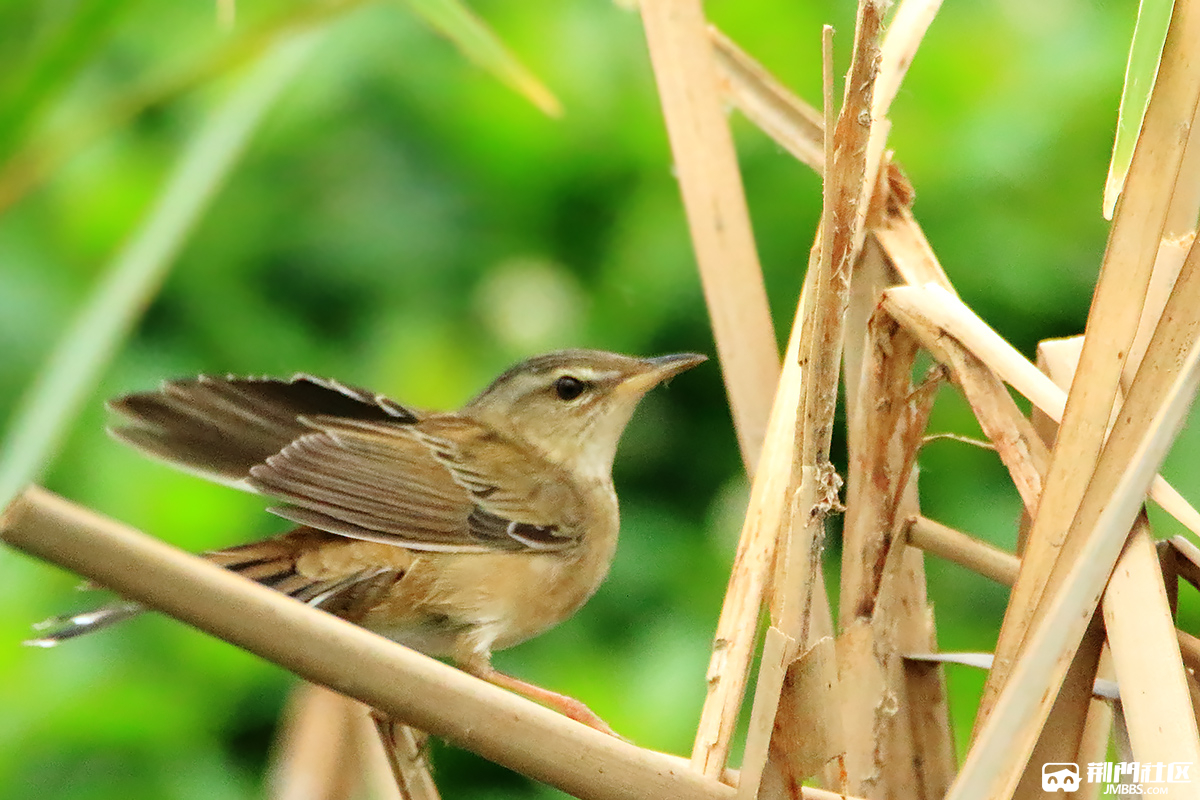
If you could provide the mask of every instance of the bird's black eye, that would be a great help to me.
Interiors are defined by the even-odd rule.
[[[571,376],[562,376],[555,381],[554,388],[557,395],[562,401],[571,401],[577,398],[585,391],[587,384],[580,380]]]

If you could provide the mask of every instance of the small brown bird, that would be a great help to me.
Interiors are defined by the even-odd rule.
[[[534,357],[511,368],[457,413],[426,413],[404,407],[381,395],[305,375],[286,380],[203,377],[164,383],[160,391],[118,398],[109,405],[127,420],[113,435],[148,454],[215,481],[283,500],[270,511],[302,526],[279,537],[205,554],[215,563],[432,656],[447,657],[472,674],[558,708],[573,718],[608,729],[583,703],[499,673],[491,667],[491,651],[514,646],[567,619],[590,598],[608,572],[618,540],[618,507],[610,473],[618,441],[641,397],[658,383],[705,360],[702,355],[684,354],[642,359],[600,351],[570,350]],[[134,616],[144,609],[133,602],[120,602],[91,612],[48,622],[49,632],[30,644],[47,646]]]

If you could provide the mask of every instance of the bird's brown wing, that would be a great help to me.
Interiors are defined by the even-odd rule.
[[[459,552],[502,550],[560,550],[574,545],[579,531],[577,494],[540,457],[481,424],[453,415],[438,415],[409,426],[322,416],[307,420],[315,429],[251,469],[249,482],[255,490],[288,501],[289,505],[270,510],[295,522],[351,537],[401,545],[412,549]]]
[[[559,550],[575,543],[578,500],[568,485],[556,478],[555,468],[485,426],[454,415],[421,416],[380,395],[300,374],[291,380],[210,378],[165,383],[159,392],[131,395],[110,404],[127,422],[113,430],[115,436],[149,454],[207,478],[285,500],[289,504],[270,510],[298,523],[345,536],[435,551]]]
[[[216,481],[248,489],[245,482],[251,468],[313,429],[302,420],[307,416],[327,415],[356,420],[412,424],[419,416],[385,397],[356,388],[298,373],[290,380],[201,376],[195,380],[164,382],[160,391],[130,395],[110,402],[110,408],[125,418],[125,424],[111,428],[112,435],[148,454]]]

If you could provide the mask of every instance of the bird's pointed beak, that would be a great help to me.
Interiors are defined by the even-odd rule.
[[[666,380],[707,360],[707,356],[693,353],[681,353],[640,360],[643,369],[626,378],[621,385],[623,390],[644,393]]]

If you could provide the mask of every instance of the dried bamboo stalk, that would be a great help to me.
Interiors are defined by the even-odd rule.
[[[824,516],[838,505],[837,493],[839,484],[829,459],[852,267],[860,256],[856,249],[865,220],[860,212],[873,193],[873,174],[868,171],[867,148],[872,126],[862,126],[862,120],[869,117],[883,11],[873,0],[862,0],[859,5],[853,54],[843,102],[832,136],[824,142],[829,165],[825,174],[824,207],[820,236],[821,255],[810,314],[804,323],[800,349],[800,365],[805,374],[802,413],[797,416],[792,481],[794,496],[805,468],[812,469],[818,483],[812,507],[794,507],[787,544],[789,551],[808,554],[819,565]],[[806,621],[811,612],[815,583],[811,569],[804,580],[805,596],[801,601],[800,618]],[[826,26],[823,42],[824,62],[831,65],[831,30]],[[828,65],[825,78],[827,101],[832,81]],[[798,642],[807,640],[807,629],[802,629]],[[827,102],[826,120],[832,115],[831,102]],[[788,576],[789,581],[800,580],[802,576]],[[796,563],[793,556],[786,563]]]
[[[1047,449],[1030,422],[1020,411],[993,371],[955,339],[944,337],[939,330],[918,317],[902,317],[909,331],[931,355],[946,367],[954,383],[959,387],[985,433],[1008,470],[1027,510],[1036,509],[1042,490],[1042,478],[1049,460]]]
[[[766,633],[761,663],[745,750],[737,788],[737,800],[754,800],[758,797],[763,774],[766,767],[776,716],[788,666],[794,660],[797,649],[797,642],[778,628],[771,626]]]
[[[640,8],[690,230],[744,463],[749,473],[757,465],[767,427],[772,398],[780,376],[779,356],[732,138],[722,108],[708,31],[700,0],[642,0]]]
[[[873,83],[877,65],[883,9],[871,0],[860,0],[854,48],[841,110],[832,135],[826,143],[827,164],[821,232],[821,275],[814,287],[812,324],[805,326],[806,341],[801,342],[801,364],[806,369],[804,412],[798,420],[796,469],[803,465],[824,469],[828,463],[852,267],[859,257],[853,246],[864,224],[860,212],[873,194],[873,175],[868,172],[867,145],[873,127],[862,123],[871,116]]]
[[[424,752],[427,735],[410,726],[385,719],[373,713],[369,717],[381,746],[375,751],[382,754],[392,781],[393,793],[403,800],[440,800],[440,796],[432,778]]]
[[[850,457],[846,519],[843,527],[842,626],[849,629],[857,616],[869,615],[874,648],[859,657],[875,659],[882,681],[877,694],[865,699],[871,714],[852,719],[845,745],[840,786],[874,796],[942,798],[955,774],[954,748],[942,666],[914,669],[901,653],[936,649],[936,630],[926,596],[923,555],[907,546],[900,520],[918,513],[915,463],[939,381],[927,379],[916,391],[909,384],[916,343],[890,324],[890,336],[878,335],[887,317],[876,312],[882,287],[896,280],[876,240],[868,240],[853,278],[844,358]],[[902,3],[885,38],[873,107],[874,125],[868,145],[867,164],[878,175],[887,128],[884,114],[930,17],[912,11],[930,6],[918,0]],[[898,202],[895,183],[878,186],[866,217],[872,227],[908,201]]]
[[[307,679],[351,696],[390,716],[580,798],[600,800],[684,800],[733,798],[734,789],[689,770],[683,761],[618,740],[339,619],[298,602],[36,488],[31,488],[7,509],[0,521],[0,537],[8,544],[79,573],[125,596],[164,612],[278,664]]]
[[[841,715],[825,713],[826,709],[840,709],[842,705],[838,675],[835,641],[827,637],[817,641],[788,668],[782,693],[784,697],[794,697],[795,702],[780,702],[767,768],[758,796],[763,800],[791,800],[795,797],[794,788],[827,767],[838,777],[825,782],[826,787],[840,791],[844,790],[842,757],[845,751]],[[786,748],[786,752],[780,753],[778,748]]]
[[[739,795],[752,798],[758,794],[769,751],[787,668],[810,638],[810,622],[816,577],[821,574],[820,549],[807,544],[821,539],[823,519],[809,513],[823,497],[822,474],[814,467],[806,465],[797,469],[797,460],[793,454],[786,497],[790,502],[790,524],[786,530],[780,529],[774,556],[774,572],[769,602],[777,642],[790,642],[790,647],[773,647],[768,660],[765,648],[750,721],[746,758],[750,766],[745,785],[739,785]],[[796,357],[797,372],[803,373],[819,312],[816,302],[808,305],[807,298],[821,298],[824,270],[810,261],[800,312]],[[832,28],[824,26],[822,36],[823,70],[826,99],[826,119],[832,116]],[[799,396],[792,442],[796,449],[803,445],[802,410],[806,409],[811,391],[807,378]],[[828,220],[822,222],[815,249],[826,260],[829,251]],[[733,716],[727,709],[724,729],[731,735]],[[825,140],[825,157],[832,159],[832,143]],[[790,357],[784,369],[793,365]]]
[[[800,161],[821,175],[824,167],[824,121],[821,113],[796,98],[767,71],[716,27],[709,26],[722,93],[755,124]]]
[[[948,336],[956,339],[1007,383],[1055,421],[1060,421],[1065,407],[1065,393],[955,296],[936,285],[894,287],[887,290],[881,302],[888,311],[911,330],[936,330],[939,336]],[[1166,511],[1195,533],[1200,534],[1200,514],[1179,495],[1161,476],[1157,476],[1151,486],[1150,496]]]
[[[1149,525],[1143,513],[1111,577],[1102,602],[1105,624],[1133,751],[1139,761],[1200,763],[1200,734],[1192,710],[1190,694],[1157,554],[1149,534]]]
[[[912,545],[955,563],[1005,586],[1011,586],[1015,581],[1020,562],[1016,557],[980,540],[930,519],[920,516],[910,519],[906,529],[908,540]]]
[[[1186,127],[1194,116],[1200,96],[1200,59],[1188,59],[1188,54],[1200,37],[1200,1],[1180,0],[1175,5],[1158,76],[1114,221],[1092,304],[1076,379],[1070,391],[1046,479],[1044,494],[1030,530],[1022,570],[1007,609],[996,650],[996,661],[984,690],[978,720],[987,719],[1030,627],[1042,612],[1038,610],[1056,589],[1055,571],[1069,569],[1079,547],[1070,532],[1064,542],[1059,535],[1075,518],[1103,446],[1123,364],[1132,344],[1186,143]]]
[[[692,764],[704,774],[715,778],[723,773],[750,670],[759,619],[784,514],[791,499],[787,492],[796,419],[801,395],[801,371],[798,358],[804,312],[816,271],[810,269],[806,276],[768,426],[768,436],[759,465],[753,476],[749,503],[715,637],[713,651],[707,674],[707,691],[692,755]]]
[[[728,100],[777,143],[819,174],[823,171],[823,126],[821,114],[783,87],[762,67],[717,29],[712,28],[712,36],[722,86]],[[897,168],[891,164],[887,176],[888,193],[886,218],[871,227],[871,232],[881,244],[903,279],[911,285],[922,285],[933,282],[953,292],[950,283],[908,207],[912,200],[911,189]]]
[[[1151,420],[1135,436],[1118,438],[1116,428],[1101,458],[1127,466],[1114,490],[1105,492],[1108,500],[1085,543],[1034,629],[993,711],[981,729],[949,794],[948,800],[1011,796],[1046,716],[1123,546],[1150,482],[1192,404],[1200,377],[1200,345],[1191,349],[1171,386],[1152,405],[1139,395],[1140,378],[1135,383],[1126,404],[1127,413]]]
[[[1109,448],[1122,446],[1122,436],[1132,429],[1127,418],[1166,383],[1177,368],[1178,361],[1200,334],[1200,310],[1194,307],[1200,298],[1200,248],[1196,248],[1196,257],[1187,260],[1150,341],[1121,413],[1117,418],[1102,458],[1092,476],[1073,522],[1045,588],[1046,596],[1055,591],[1063,571],[1078,552],[1081,533],[1097,516],[1104,501],[1104,488],[1116,485],[1122,466],[1108,458]],[[1020,795],[1034,798],[1040,791],[1039,764],[1074,759],[1087,715],[1087,695],[1094,680],[1103,643],[1097,623],[1080,650],[1054,711],[1022,781],[1027,790]],[[1169,660],[1170,651],[1158,655]],[[1080,356],[1088,350],[1086,340]]]
[[[350,800],[358,786],[362,764],[357,739],[353,734],[349,703],[335,692],[305,683],[292,693],[285,711],[280,733],[273,747],[274,755],[267,782],[269,795],[273,800]]]
[[[862,440],[852,442],[849,455],[847,510],[844,526],[840,613],[843,630],[857,617],[872,615],[896,521],[896,513],[915,464],[915,459],[932,405],[936,383],[927,384],[925,390],[914,396],[909,381],[917,353],[917,342],[886,314],[875,314],[868,325],[869,348],[856,416],[865,419]]]
[[[1169,542],[1178,555],[1175,563],[1176,573],[1200,590],[1200,548],[1182,536],[1175,536]]]
[[[801,366],[805,374],[802,412],[797,419],[792,484],[798,488],[804,480],[817,482],[811,502],[793,507],[786,561],[790,565],[807,556],[809,567],[803,575],[788,574],[785,581],[802,585],[805,596],[799,598],[800,641],[807,639],[807,621],[813,601],[813,573],[819,566],[824,534],[824,519],[838,504],[838,480],[829,461],[829,457],[852,272],[861,251],[867,211],[879,170],[870,161],[882,148],[871,144],[876,125],[862,123],[870,118],[882,23],[882,8],[870,0],[863,0],[858,6],[853,53],[841,110],[832,126],[831,75],[831,37],[827,27],[823,41],[826,130],[833,130],[825,139],[824,204],[819,240],[821,256],[812,304],[801,344]],[[881,692],[883,670],[872,654],[874,638],[868,619],[838,637],[838,678],[844,705],[845,769],[850,777],[849,792],[868,785],[853,780],[873,770],[875,747],[872,699]]]
[[[833,127],[831,30],[827,25],[823,32],[823,54],[827,125],[836,131],[824,141],[826,169],[826,210],[818,238],[821,258],[814,270],[811,264],[805,285],[812,284],[812,303],[802,321],[797,360],[806,374],[802,415],[797,415],[795,435],[796,451],[791,480],[792,520],[784,549],[777,554],[772,610],[783,631],[799,644],[809,640],[816,593],[823,591],[818,580],[824,515],[837,504],[837,486],[829,483],[828,455],[849,286],[849,271],[860,249],[866,202],[873,192],[875,171],[869,171],[864,157],[871,130],[863,131],[846,121],[860,118],[870,107],[870,89],[876,56],[881,11],[871,1],[860,4],[854,54],[843,112]],[[773,681],[765,687],[760,683],[751,724],[751,732],[767,731],[779,705],[781,681]],[[787,664],[763,663],[768,676],[780,673]],[[756,783],[741,790],[747,796],[758,788]]]
[[[1104,699],[1093,696],[1090,702],[1078,753],[1075,762],[1083,764],[1100,762],[1107,759],[1109,741],[1113,733],[1113,704]],[[1099,800],[1104,785],[1100,781],[1081,785],[1075,793],[1075,800]],[[1115,681],[1109,650],[1106,646],[1102,653],[1099,667],[1097,671],[1097,680]]]
[[[898,719],[893,712],[880,715],[880,709],[895,707],[885,699],[905,693],[906,683],[903,662],[895,653],[901,627],[911,639],[911,626],[904,625],[913,609],[924,609],[924,580],[918,552],[905,559],[905,545],[889,548],[889,542],[878,540],[872,531],[878,529],[888,535],[895,526],[896,509],[906,488],[915,488],[910,482],[912,464],[933,395],[927,392],[928,403],[909,403],[909,373],[916,347],[908,348],[909,359],[900,356],[891,363],[890,381],[867,391],[867,402],[887,397],[890,390],[898,389],[897,409],[903,416],[875,429],[876,437],[867,436],[865,453],[878,444],[881,452],[889,454],[878,467],[888,472],[889,486],[881,507],[866,502],[868,495],[859,495],[862,514],[851,510],[856,519],[864,520],[863,536],[851,538],[849,563],[863,564],[854,602],[842,602],[844,621],[859,614],[871,615],[880,585],[884,557],[895,564],[908,563],[902,578],[895,579],[889,596],[897,598],[896,608],[880,608],[881,618],[866,625],[866,638],[875,642],[872,648],[853,648],[852,638],[839,637],[839,648],[846,647],[847,658],[839,658],[839,680],[854,682],[855,674],[880,691],[872,693],[844,692],[844,703],[858,697],[862,706],[845,717],[851,727],[843,729],[845,752],[842,765],[851,782],[838,788],[853,790],[873,788],[871,776],[884,772],[884,787],[901,795],[911,794],[923,780],[906,768],[915,761],[909,718],[902,710]],[[872,81],[878,31],[865,28],[863,22],[876,10],[861,4],[854,59],[847,82],[846,101],[836,129],[830,122],[829,88],[831,84],[828,55],[822,60],[826,67],[826,130],[834,130],[834,136],[824,138],[826,172],[825,214],[822,226],[822,268],[835,277],[830,291],[819,294],[813,310],[827,316],[814,318],[812,353],[831,356],[835,367],[829,371],[817,358],[810,359],[813,392],[806,398],[805,413],[808,433],[797,431],[799,461],[804,478],[810,480],[828,456],[828,433],[820,427],[823,420],[832,420],[832,402],[821,390],[837,386],[837,348],[843,349],[847,363],[847,395],[853,405],[861,395],[858,373],[864,360],[860,336],[845,341],[849,276],[838,264],[843,251],[860,270],[865,263],[871,271],[862,280],[870,286],[856,290],[865,312],[857,315],[866,321],[888,269],[873,247],[860,259],[873,197],[886,194],[875,189],[881,172],[888,123],[884,118],[890,98],[873,95]],[[840,135],[847,119],[864,120],[867,107],[872,109],[865,147],[859,141],[846,148],[857,157],[865,151],[865,159],[850,183],[839,184]],[[793,550],[820,550],[820,514],[798,504],[788,545]],[[861,187],[851,221],[848,247],[837,239],[838,190],[843,192],[856,181]],[[892,50],[897,54],[887,79],[896,87],[920,35]],[[843,327],[825,340],[833,345],[821,344],[821,332],[831,318]],[[898,458],[888,443],[872,439],[900,439]],[[945,743],[949,743],[948,718],[942,717]],[[794,539],[800,519],[805,533],[798,543]],[[789,583],[801,580],[794,568],[786,578]],[[922,685],[925,690],[942,687],[939,681]],[[879,200],[875,214],[882,214],[887,204]],[[928,644],[928,630],[922,626],[922,644]],[[863,87],[856,104],[853,86]],[[795,701],[796,694],[783,698],[784,705]],[[904,40],[904,24],[894,42]],[[874,407],[868,418],[879,423]],[[861,410],[850,417],[864,417]],[[869,680],[868,675],[878,676],[879,681]],[[796,562],[794,557],[781,563]],[[846,594],[843,574],[843,599]]]
[[[894,12],[881,48],[879,78],[875,85],[874,116],[878,118],[885,116],[898,91],[922,39],[941,6],[942,0],[901,0]]]

